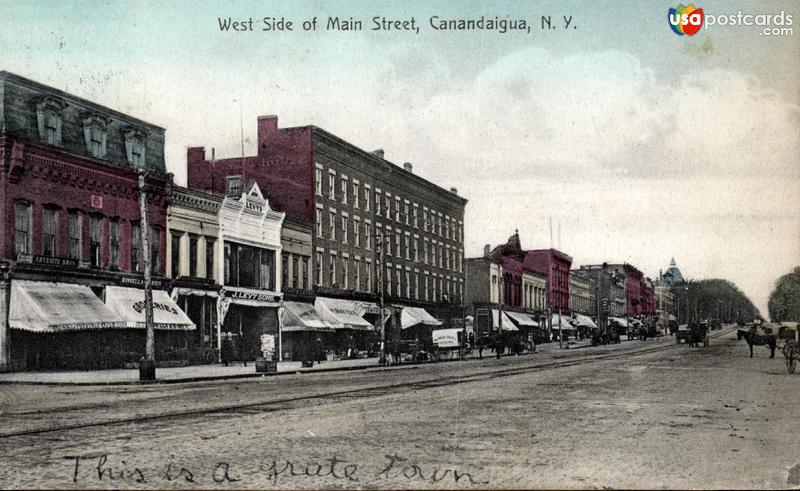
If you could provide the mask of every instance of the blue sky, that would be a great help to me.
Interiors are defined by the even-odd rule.
[[[467,199],[467,255],[479,255],[484,243],[497,244],[519,228],[524,247],[550,247],[548,217],[561,224],[561,240],[555,242],[579,263],[628,260],[655,277],[674,255],[688,277],[724,277],[736,281],[763,310],[774,279],[800,263],[800,109],[800,31],[781,37],[762,36],[758,27],[711,26],[692,37],[674,35],[667,23],[668,2],[422,2],[259,2],[0,2],[0,67],[105,104],[167,128],[167,166],[183,183],[187,146],[215,147],[218,156],[238,156],[241,106],[247,153],[254,153],[255,117],[277,113],[282,126],[316,124],[366,149],[384,148],[388,161],[414,163],[415,172],[445,187],[456,186]],[[301,31],[300,23],[316,16],[321,23],[329,16],[360,18],[368,28],[372,16],[417,20],[421,33]],[[446,19],[492,17],[527,20],[534,28],[531,34],[486,32],[435,32],[427,24],[432,14]],[[697,3],[709,15],[787,13],[800,23],[798,2],[707,2]],[[283,17],[295,21],[295,32],[219,32],[217,18]],[[576,29],[538,30],[541,15],[570,16]]]

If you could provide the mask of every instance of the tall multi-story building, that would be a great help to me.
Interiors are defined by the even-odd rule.
[[[164,129],[134,117],[7,72],[0,72],[0,295],[0,369],[120,367],[138,360],[144,352],[144,312],[136,304],[144,299],[142,271],[144,261],[139,200],[139,171],[146,171],[147,214],[155,302],[165,307],[156,309],[156,346],[159,360],[169,356],[173,343],[182,344],[193,325],[164,290],[166,209],[171,177],[164,170]]]
[[[239,158],[207,160],[204,148],[190,148],[188,152],[188,187],[218,193],[223,192],[225,176],[236,175],[258,182],[275,206],[286,213],[289,220],[312,224],[309,286],[320,296],[352,299],[354,312],[365,306],[372,313],[381,291],[377,278],[383,277],[383,292],[387,304],[423,307],[448,325],[463,320],[461,304],[464,293],[464,209],[467,201],[458,195],[455,189],[444,189],[414,174],[410,163],[398,167],[385,159],[382,151],[368,152],[316,126],[279,128],[277,116],[258,118],[258,155]],[[395,324],[400,316],[393,316]]]
[[[589,315],[593,315],[594,284],[594,280],[573,270],[570,273],[569,307],[572,312]]]
[[[551,311],[564,310],[569,310],[569,278],[572,261],[572,257],[560,251],[552,249],[530,250],[526,252],[525,261],[525,266],[537,272],[546,276],[548,289],[547,293],[548,307]]]

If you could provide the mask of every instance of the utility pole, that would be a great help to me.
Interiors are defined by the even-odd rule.
[[[383,270],[384,268],[384,235],[381,230],[381,233],[375,235],[378,248],[378,264],[377,278],[379,286],[380,304],[380,334],[381,338],[379,363],[383,366],[386,362],[386,348],[385,350],[386,340],[385,311],[385,306],[384,291],[385,291]]]
[[[147,190],[145,181],[148,175],[148,171],[140,170],[138,178],[140,212],[141,218],[140,230],[143,255],[143,265],[145,308],[146,342],[144,359],[140,361],[140,380],[144,381],[155,380],[155,351],[151,273],[151,253],[149,227],[147,217]]]

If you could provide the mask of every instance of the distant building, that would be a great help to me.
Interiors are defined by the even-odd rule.
[[[672,258],[669,267],[660,275],[659,282],[665,285],[682,284],[686,282],[684,277],[680,270],[677,266],[674,258]]]
[[[589,315],[594,315],[594,300],[595,296],[594,287],[594,280],[587,276],[580,274],[579,271],[574,270],[570,272],[569,308],[572,312]]]

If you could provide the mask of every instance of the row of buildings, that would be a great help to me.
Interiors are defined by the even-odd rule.
[[[398,166],[386,159],[382,150],[366,151],[316,126],[281,128],[275,115],[258,118],[256,155],[222,159],[198,146],[187,150],[187,187],[177,186],[165,168],[163,128],[5,71],[0,76],[0,369],[118,367],[137,362],[145,348],[141,195],[145,197],[153,278],[157,358],[162,365],[222,361],[226,355],[248,360],[273,347],[281,359],[305,359],[310,356],[341,357],[374,352],[380,341],[380,325],[386,326],[386,340],[400,339],[415,326],[460,328],[474,323],[476,334],[520,326],[552,329],[551,313],[577,319],[608,315],[633,317],[654,316],[657,288],[635,268],[626,264],[572,268],[572,258],[556,249],[522,251],[518,235],[480,257],[464,260],[464,212],[467,201],[453,188],[440,187],[414,174],[411,162]]]

